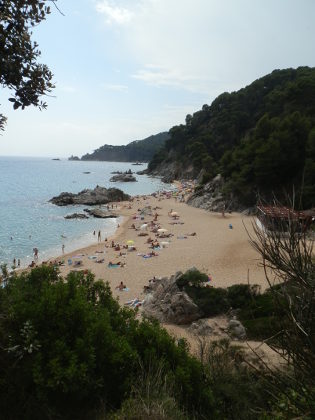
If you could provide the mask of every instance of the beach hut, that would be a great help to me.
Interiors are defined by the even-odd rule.
[[[297,211],[291,208],[282,206],[276,206],[258,205],[257,208],[257,215],[258,219],[264,228],[268,230],[275,231],[280,231],[284,232],[288,231],[291,223],[294,223],[295,228],[297,232],[305,232],[310,228],[311,224],[315,217],[315,210],[301,211]]]

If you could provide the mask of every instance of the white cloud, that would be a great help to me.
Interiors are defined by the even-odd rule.
[[[63,92],[68,93],[73,93],[77,92],[77,88],[73,86],[69,85],[60,85],[56,87]]]
[[[96,4],[96,11],[100,13],[105,15],[107,24],[112,24],[112,23],[121,25],[130,22],[133,16],[133,12],[126,8],[121,6],[114,5],[112,1],[106,0],[99,0]]]
[[[100,86],[104,89],[104,90],[120,92],[127,92],[128,90],[128,86],[120,84],[107,84],[105,83]]]
[[[183,75],[176,69],[170,69],[152,65],[146,65],[144,69],[139,70],[131,76],[136,79],[141,80],[151,85],[158,86],[181,86],[187,82],[191,82],[195,79],[187,75]]]

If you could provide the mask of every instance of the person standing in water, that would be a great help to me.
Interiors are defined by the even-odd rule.
[[[101,232],[99,229],[98,234],[98,242],[101,242]]]
[[[65,246],[63,243],[62,245],[62,253],[63,255],[65,250]]]

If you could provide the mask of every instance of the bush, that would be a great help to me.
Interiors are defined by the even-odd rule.
[[[194,302],[201,310],[205,317],[210,316],[214,316],[220,314],[226,313],[230,306],[227,290],[222,288],[203,287],[187,286],[186,285],[185,290]]]
[[[206,282],[208,281],[209,277],[205,274],[196,269],[190,269],[176,280],[176,282],[177,286],[181,289],[185,288],[186,286],[190,286],[198,288]]]
[[[92,418],[101,406],[106,410],[119,408],[125,399],[130,396],[132,385],[139,374],[139,363],[146,366],[163,362],[168,378],[174,385],[174,393],[177,405],[201,413],[214,413],[214,402],[211,390],[207,383],[201,363],[189,355],[185,342],[176,343],[158,323],[151,320],[137,321],[134,311],[120,307],[117,301],[113,299],[109,286],[100,281],[95,281],[92,273],[71,272],[64,281],[51,267],[43,267],[10,279],[7,287],[0,289],[0,369],[0,411],[3,419],[23,418],[32,420],[53,418],[72,419]]]

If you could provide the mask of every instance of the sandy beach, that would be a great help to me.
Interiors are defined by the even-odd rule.
[[[212,285],[218,287],[225,287],[238,283],[260,284],[263,290],[267,285],[263,271],[259,264],[259,255],[251,248],[243,223],[250,229],[253,219],[236,213],[226,214],[224,218],[220,213],[212,213],[189,206],[172,198],[160,198],[149,196],[135,198],[129,209],[129,203],[119,203],[116,213],[123,216],[123,220],[114,237],[105,242],[102,236],[102,243],[97,243],[97,231],[95,237],[96,244],[59,257],[66,261],[66,265],[61,267],[61,274],[65,275],[73,269],[87,269],[92,271],[97,278],[109,282],[113,291],[114,296],[118,296],[122,304],[127,301],[137,297],[141,300],[143,296],[143,288],[153,276],[159,277],[168,276],[178,271],[184,271],[193,266],[210,275],[212,279]],[[142,225],[153,220],[153,216],[145,216],[141,219],[134,219],[140,209],[150,205],[158,215],[157,220],[161,228],[167,230],[166,234],[174,234],[169,238],[157,239],[161,242],[169,242],[168,246],[155,251],[157,255],[150,258],[144,258],[141,254],[148,254],[151,250],[147,241],[148,237],[155,239],[155,234],[147,230],[149,236],[138,236],[141,232],[146,234],[146,230],[136,230],[131,228],[132,223],[138,228]],[[130,251],[122,248],[129,241],[133,241],[136,251]],[[76,268],[72,265],[67,264],[68,258],[74,262],[80,260],[83,265]],[[116,289],[122,280],[129,290],[122,292]],[[125,263],[124,267],[108,267],[109,261],[115,264],[119,261]],[[110,245],[112,240],[121,247],[121,251],[115,251]],[[171,210],[178,213],[179,218],[174,220],[169,214]],[[104,263],[96,263],[96,260],[104,259]],[[196,236],[188,236],[194,232]],[[126,255],[120,256],[120,252]]]
[[[194,266],[211,277],[211,284],[216,287],[226,287],[239,283],[248,283],[261,285],[261,291],[268,287],[263,270],[260,264],[259,256],[249,243],[249,238],[244,226],[251,232],[253,218],[236,213],[227,214],[215,213],[192,207],[173,198],[146,196],[135,197],[132,203],[117,203],[117,210],[114,203],[114,210],[123,220],[114,236],[98,243],[97,231],[95,235],[95,244],[58,257],[57,261],[65,260],[65,264],[59,268],[63,277],[73,270],[91,270],[96,278],[109,282],[114,295],[122,305],[128,301],[137,298],[141,301],[145,296],[143,289],[151,278],[169,276],[179,271],[184,271]],[[170,238],[156,238],[161,242],[169,242],[168,246],[155,251],[157,255],[149,258],[142,257],[152,251],[147,242],[148,238],[156,239],[155,233],[140,229],[140,226],[153,220],[154,216],[139,217],[139,210],[150,205],[154,214],[158,213],[157,222],[160,227],[167,230],[166,234],[173,234]],[[197,341],[191,335],[187,326],[164,325],[169,332],[177,337],[184,337],[190,344],[192,353],[198,353]],[[271,363],[278,363],[278,356],[264,343],[251,341],[238,344],[246,348],[249,344]],[[211,319],[221,326],[226,326],[226,317]],[[130,251],[123,248],[131,240],[136,250]],[[125,266],[108,267],[109,262],[115,263],[120,262]],[[128,290],[120,291],[117,287],[122,281]],[[116,251],[111,246],[112,241],[120,246],[120,251]],[[169,215],[171,211],[178,213],[179,217],[175,219]],[[82,265],[74,267],[75,261],[81,261]],[[148,233],[148,236],[139,236],[140,233]],[[103,263],[95,262],[104,259]],[[130,228],[134,224],[137,229]],[[211,340],[217,339],[214,335]],[[68,265],[70,259],[72,264]]]

